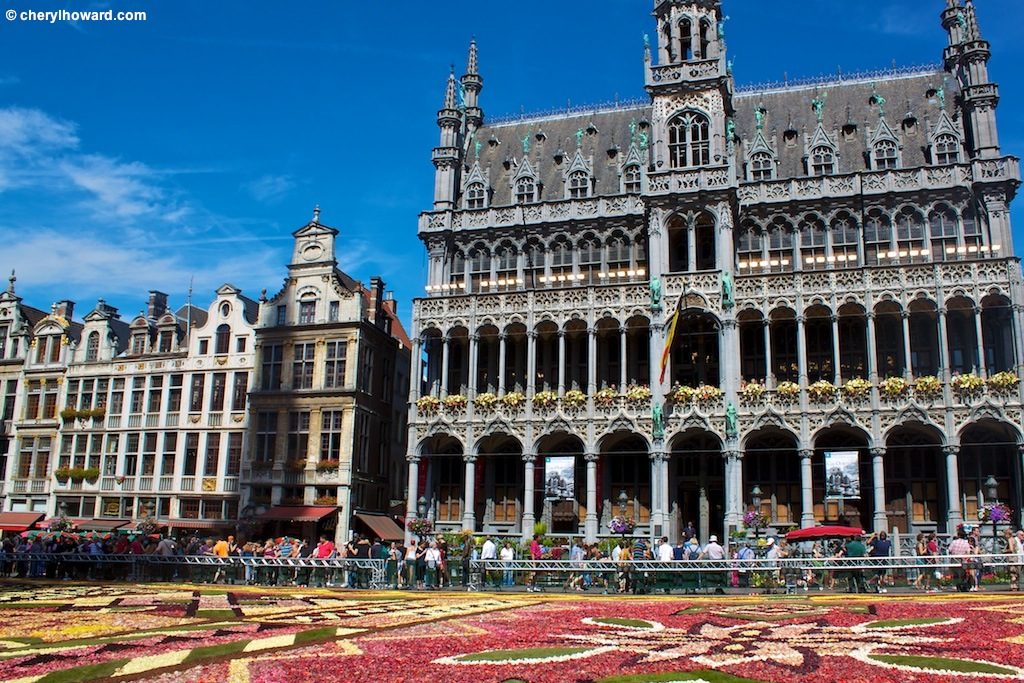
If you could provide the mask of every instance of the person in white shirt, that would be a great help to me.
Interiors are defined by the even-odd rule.
[[[674,557],[673,548],[668,542],[668,538],[663,536],[657,550],[657,558],[659,561],[666,562],[673,561]]]
[[[437,582],[438,571],[439,571],[442,557],[436,541],[432,541],[429,548],[425,552],[424,558],[426,565],[426,574],[425,587],[428,589],[439,589]]]
[[[485,541],[481,549],[480,560],[485,562],[492,561],[497,559],[497,547],[492,538],[488,537]],[[494,583],[495,587],[499,587],[499,581],[496,574],[493,573],[492,570],[485,567],[482,572],[484,587],[486,587],[489,577],[494,577]]]
[[[724,560],[726,555],[724,549],[718,542],[717,535],[711,535],[707,543],[699,555],[698,559],[703,560]],[[715,592],[720,594],[724,592],[725,579],[724,575],[718,572],[707,572],[702,578],[708,583],[704,584],[709,587],[715,586]]]
[[[505,568],[503,574],[502,586],[512,586],[514,582],[513,576],[513,571],[509,568],[510,564],[515,558],[515,552],[510,542],[506,541],[499,552],[499,558]]]

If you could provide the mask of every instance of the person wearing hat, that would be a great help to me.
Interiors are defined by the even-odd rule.
[[[724,548],[719,544],[717,535],[712,534],[698,557],[699,560],[721,561],[725,559],[726,555]],[[719,594],[724,593],[725,575],[719,572],[710,572],[706,574],[708,587],[715,586],[715,592]]]

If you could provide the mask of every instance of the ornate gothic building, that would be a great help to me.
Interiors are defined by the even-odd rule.
[[[720,0],[656,0],[656,33],[645,49],[647,102],[498,121],[484,119],[476,45],[471,43],[465,76],[449,78],[438,122],[434,205],[418,222],[430,262],[425,297],[415,301],[412,405],[410,412],[408,515],[429,515],[438,526],[529,536],[538,521],[554,534],[607,535],[612,517],[626,517],[646,532],[675,536],[690,521],[706,536],[741,529],[746,511],[761,512],[774,528],[842,520],[868,528],[946,531],[996,500],[1021,508],[1022,401],[1022,293],[1019,260],[1013,255],[1008,206],[1019,184],[1018,160],[1000,150],[995,115],[999,91],[986,72],[990,53],[971,1],[947,0],[938,20],[948,39],[940,65],[810,82],[736,88],[727,52]]]

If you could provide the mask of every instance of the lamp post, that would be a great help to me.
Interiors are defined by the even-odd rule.
[[[417,511],[417,516],[420,518],[425,518],[426,516],[428,503],[427,502],[426,497],[422,496],[418,499],[416,507]]]
[[[624,490],[621,490],[618,499],[620,511],[620,515],[624,520],[626,513],[626,509],[629,498],[627,494]]]
[[[759,538],[759,533],[760,523],[759,525],[760,516],[762,491],[758,485],[755,483],[750,492],[751,496],[752,504],[755,515],[754,519],[755,539],[755,546]]]
[[[998,483],[993,474],[989,474],[983,485],[986,487],[987,504],[989,509],[993,511],[990,515],[993,527],[992,553],[996,553],[997,533],[997,525],[998,523],[992,506],[997,503]]]

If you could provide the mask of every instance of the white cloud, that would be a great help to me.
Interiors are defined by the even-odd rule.
[[[0,87],[5,86],[16,85],[20,83],[20,79],[16,76],[0,76]]]
[[[281,201],[296,185],[296,181],[289,175],[276,175],[266,174],[243,185],[244,189],[255,199],[262,203],[271,204]]]

